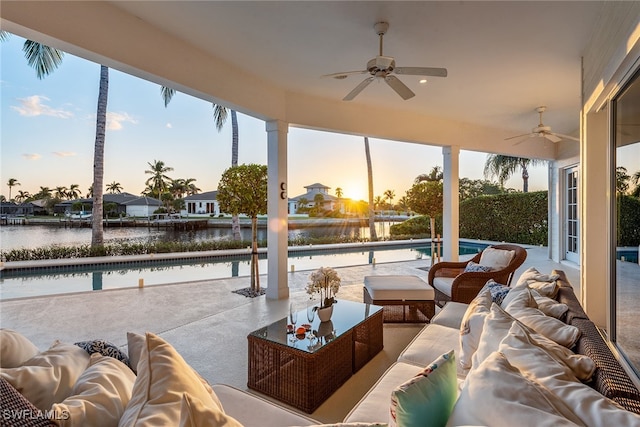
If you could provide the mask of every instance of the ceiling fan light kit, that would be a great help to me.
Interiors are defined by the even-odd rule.
[[[348,101],[352,100],[373,81],[376,79],[384,80],[397,94],[405,100],[415,97],[415,93],[393,74],[404,75],[447,77],[447,70],[444,68],[422,67],[396,67],[395,58],[383,55],[383,37],[389,27],[388,22],[381,21],[374,24],[374,29],[379,38],[379,55],[368,61],[365,70],[342,72],[325,75],[322,77],[330,77],[341,80],[346,78],[350,75],[357,74],[364,74],[369,73],[371,76],[366,78],[344,97],[342,101]]]
[[[542,115],[546,110],[547,106],[541,106],[534,109],[539,115],[539,122],[538,126],[534,127],[530,133],[526,134],[518,135],[511,137],[505,138],[505,140],[509,140],[517,138],[522,138],[527,136],[532,137],[541,137],[546,139],[552,142],[556,143],[564,139],[576,141],[579,141],[579,139],[572,136],[552,132],[550,126],[545,126],[542,121]],[[525,140],[523,140],[516,143],[515,145],[521,144]]]

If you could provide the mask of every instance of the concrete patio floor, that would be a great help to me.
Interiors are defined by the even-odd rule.
[[[309,297],[304,290],[310,271],[289,272],[290,299],[270,300],[264,297],[247,298],[231,291],[249,286],[249,277],[244,277],[151,286],[143,288],[130,288],[8,300],[0,302],[0,326],[18,331],[27,337],[41,350],[46,350],[55,339],[71,343],[84,340],[103,339],[120,346],[127,346],[126,332],[154,332],[172,344],[192,367],[211,383],[225,383],[246,390],[247,376],[247,335],[257,328],[286,316],[290,302],[294,302],[303,310]],[[340,422],[348,411],[395,359],[399,353],[423,325],[397,325],[385,325],[385,349],[310,416],[324,422]],[[427,274],[422,268],[429,266],[429,259],[337,268],[343,284],[337,297],[362,302],[362,284],[365,275],[410,274],[426,278]],[[529,257],[516,273],[516,279],[526,269],[533,266],[542,272],[549,272],[553,269],[563,269],[574,286],[579,283],[579,270],[574,266],[549,261],[547,247],[527,247]],[[261,283],[266,283],[266,276],[261,276]]]

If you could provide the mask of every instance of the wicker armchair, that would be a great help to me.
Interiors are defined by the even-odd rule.
[[[500,244],[490,246],[495,249],[512,250],[515,254],[507,266],[502,269],[485,272],[464,272],[465,268],[470,261],[479,263],[482,256],[482,251],[468,261],[460,262],[440,262],[433,265],[429,270],[428,281],[435,291],[435,301],[440,306],[447,301],[453,301],[465,303],[471,302],[488,280],[492,279],[501,284],[509,286],[515,271],[525,260],[527,256],[526,250],[520,246],[508,244]]]

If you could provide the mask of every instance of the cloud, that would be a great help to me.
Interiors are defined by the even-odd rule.
[[[34,153],[25,153],[21,155],[23,156],[22,157],[27,160],[37,160],[41,158],[42,157],[40,154]]]
[[[74,152],[62,152],[58,151],[56,152],[52,152],[55,156],[60,157],[67,157],[76,156],[76,153]]]
[[[36,95],[25,98],[18,98],[20,105],[18,106],[10,106],[13,110],[17,111],[21,116],[34,117],[42,115],[65,119],[73,117],[73,113],[63,109],[56,109],[42,102],[51,100],[44,96]]]
[[[107,130],[121,130],[123,127],[123,123],[128,122],[133,124],[137,124],[139,122],[126,113],[112,112],[107,112]]]
[[[171,123],[167,123],[166,126],[167,128],[171,129],[173,127]]]

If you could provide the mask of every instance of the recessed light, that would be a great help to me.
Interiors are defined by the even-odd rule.
[[[419,83],[424,84],[427,82],[427,79],[423,79],[419,80]]]

